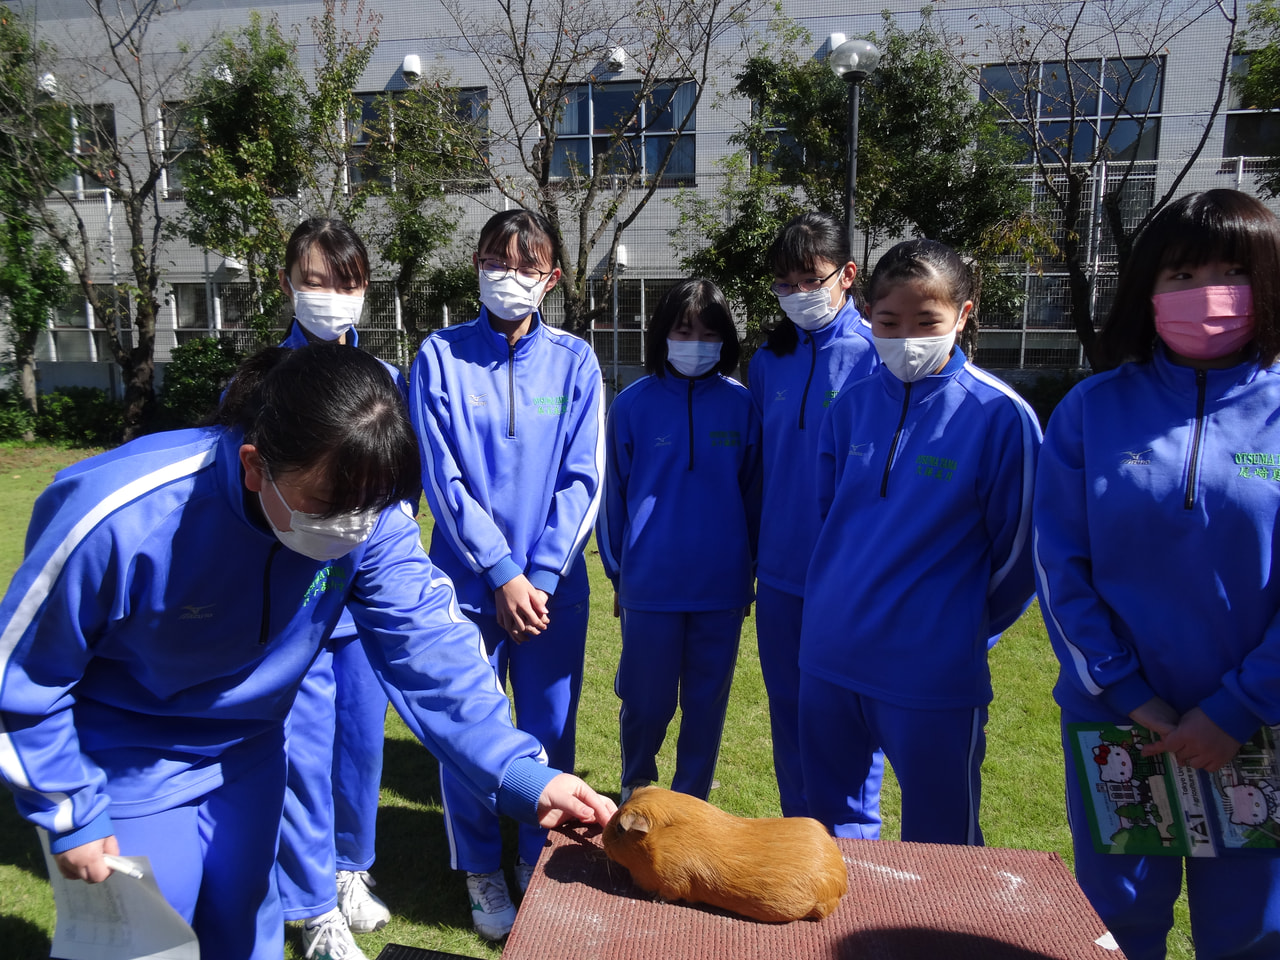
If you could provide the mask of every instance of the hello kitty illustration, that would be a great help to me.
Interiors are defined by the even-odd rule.
[[[1127,783],[1133,779],[1133,758],[1124,746],[1112,743],[1101,743],[1092,748],[1093,759],[1099,770],[1099,779],[1105,783]]]
[[[1267,781],[1260,781],[1220,786],[1223,806],[1233,824],[1248,826],[1259,826],[1269,819],[1280,822],[1280,799],[1274,786]]]

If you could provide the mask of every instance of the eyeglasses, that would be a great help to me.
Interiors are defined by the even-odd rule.
[[[530,266],[523,266],[516,268],[510,268],[504,260],[486,258],[479,261],[480,272],[487,280],[496,281],[503,279],[509,275],[513,275],[517,282],[526,289],[531,289],[552,272],[551,270],[539,270]]]
[[[811,278],[803,280],[796,284],[791,284],[783,282],[774,282],[770,287],[771,291],[778,297],[788,296],[796,292],[811,292],[822,287],[833,277],[844,269],[843,265],[836,267],[832,272],[822,278]]]

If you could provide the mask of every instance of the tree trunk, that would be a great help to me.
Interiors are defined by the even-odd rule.
[[[19,377],[23,401],[34,417],[38,413],[38,398],[34,349],[36,336],[23,334],[14,344],[15,356],[19,370]],[[23,441],[30,442],[36,438],[32,429],[23,432]]]
[[[124,440],[128,441],[144,434],[146,424],[155,406],[154,375],[154,342],[157,305],[153,297],[139,299],[136,320],[136,345],[128,352],[128,364],[122,366],[122,376],[124,380]]]
[[[1096,368],[1094,351],[1096,338],[1092,312],[1092,282],[1088,274],[1085,259],[1088,255],[1087,245],[1083,244],[1077,229],[1084,202],[1085,176],[1074,171],[1067,175],[1067,194],[1063,212],[1065,230],[1062,251],[1068,275],[1069,311],[1072,323],[1089,365]]]

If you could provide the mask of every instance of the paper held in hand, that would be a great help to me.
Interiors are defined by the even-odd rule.
[[[191,928],[159,892],[147,857],[119,857],[110,877],[102,883],[92,884],[62,877],[51,853],[45,831],[38,829],[48,868],[57,914],[51,957],[61,960],[199,960],[200,954],[197,938]],[[141,879],[132,876],[141,871]]]

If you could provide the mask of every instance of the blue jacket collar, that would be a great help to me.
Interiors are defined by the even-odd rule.
[[[1163,343],[1157,339],[1151,363],[1156,376],[1162,385],[1175,392],[1195,396],[1197,392],[1197,369],[1177,364],[1170,359]],[[1232,367],[1206,370],[1206,395],[1211,396],[1225,396],[1235,389],[1253,382],[1262,372],[1256,353],[1246,360]]]
[[[853,298],[848,298],[830,323],[818,330],[810,333],[797,328],[801,343],[806,343],[806,337],[811,338],[815,346],[820,349],[833,340],[843,336],[849,331],[857,329],[869,339],[869,329],[864,319],[855,306]],[[858,328],[867,328],[865,331]]]
[[[253,496],[245,489],[239,454],[239,450],[244,441],[243,433],[239,428],[221,429],[216,441],[215,472],[220,493],[234,515],[268,540],[275,540],[274,533],[246,509],[246,497]]]
[[[295,317],[292,322],[287,336],[280,346],[296,349],[317,341],[309,337]],[[353,326],[348,332],[347,344],[351,346],[358,346],[358,330]]]
[[[934,393],[948,385],[963,368],[967,362],[967,358],[961,346],[957,343],[944,367],[938,372],[913,383],[911,387],[911,400],[913,404],[923,402]],[[900,399],[906,395],[906,384],[892,373],[883,363],[876,368],[882,384],[890,396]]]
[[[482,305],[476,323],[486,336],[496,352],[502,357],[506,357],[511,353],[506,336],[494,328],[490,320],[490,314],[486,307]],[[544,336],[543,321],[540,311],[535,311],[528,332],[517,341],[514,347],[515,356],[520,356],[532,348],[534,344]]]

